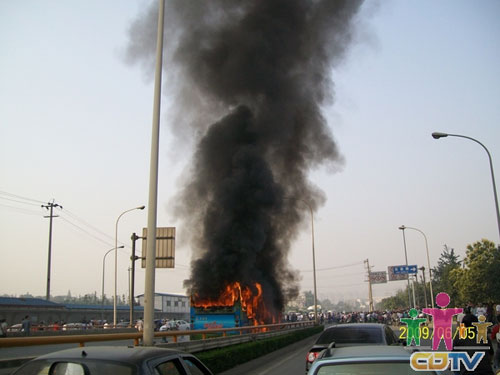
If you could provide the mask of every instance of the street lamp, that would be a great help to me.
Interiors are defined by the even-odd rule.
[[[105,274],[105,261],[106,257],[111,251],[115,250],[115,247],[114,247],[107,251],[103,257],[103,263],[102,282],[102,311],[104,307],[104,288],[105,282],[104,284]],[[117,248],[121,249],[119,248],[124,248],[124,245],[122,245]],[[102,318],[102,315],[101,316]]]
[[[401,229],[403,233],[404,249],[405,253],[405,258],[406,266],[408,266],[407,251],[406,245],[405,234],[404,229],[405,231],[405,226],[403,225],[399,227],[400,231]],[[409,278],[408,274],[407,277],[408,288],[407,286],[408,293],[408,305],[410,309],[411,307],[410,286]]]
[[[423,235],[425,240],[427,259],[428,266],[429,272],[429,278],[431,298],[432,308],[434,308],[434,297],[432,285],[432,276],[430,262],[430,261],[427,238],[424,232],[416,228],[412,227],[406,227],[403,225],[398,229],[402,229],[404,234],[404,229],[411,229],[417,231]]]
[[[115,230],[115,258],[114,281],[114,287],[113,310],[113,326],[116,327],[117,321],[116,323],[117,315],[117,253],[118,245],[117,247],[118,237],[118,223],[120,218],[126,213],[135,210],[142,210],[146,207],[144,205],[142,206],[136,207],[125,211],[121,213],[118,217],[116,221]]]
[[[314,220],[313,211],[312,207],[309,202],[301,198],[288,197],[284,197],[284,199],[288,199],[297,200],[303,202],[309,209],[311,217],[311,229],[312,247],[312,251],[313,273],[314,296],[314,303],[315,321],[316,325],[318,323],[317,306],[317,293],[316,276],[315,255],[314,232]]]
[[[479,141],[471,137],[462,135],[454,134],[450,134],[439,132],[433,132],[431,136],[435,139],[438,139],[450,136],[464,138],[471,140],[477,143],[483,147],[487,154],[489,159],[490,168],[493,188],[495,202],[497,219],[497,222],[499,234],[500,237],[500,213],[498,199],[496,186],[494,174],[493,165],[491,155],[488,149]]]

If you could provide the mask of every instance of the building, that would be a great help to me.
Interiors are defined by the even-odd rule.
[[[28,298],[0,297],[0,318],[4,318],[9,325],[20,323],[25,316],[29,315],[33,324],[51,324],[55,322],[80,322],[94,320],[105,320],[109,322],[113,321],[114,308],[110,305],[95,305],[65,304],[57,303],[38,298]],[[117,308],[117,321],[128,321],[130,316],[130,307],[118,305]],[[134,319],[144,315],[143,306],[135,306],[134,311]],[[160,313],[155,310],[155,314]]]
[[[187,296],[178,294],[160,293],[155,293],[154,305],[154,309],[161,311],[163,317],[170,319],[180,319],[188,321],[190,320],[190,298]],[[140,305],[144,307],[144,295],[138,295],[137,297]]]

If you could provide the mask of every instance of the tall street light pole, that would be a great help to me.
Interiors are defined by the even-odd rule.
[[[404,247],[405,257],[406,266],[408,266],[407,250],[406,245],[405,234],[404,230],[407,228],[403,225],[398,228],[401,230],[402,230],[403,236]],[[408,287],[407,285],[408,295],[408,305],[410,309],[411,307],[411,303],[410,288],[410,284],[409,277],[407,274],[407,279]]]
[[[105,261],[106,257],[111,251],[115,250],[115,247],[114,247],[107,251],[103,257],[103,263],[102,282],[102,303],[101,301],[102,310],[100,311],[103,311],[104,303],[104,288],[105,282],[104,284],[105,276]],[[124,245],[122,245],[117,248],[124,248]],[[102,318],[102,314],[101,317]],[[102,320],[104,319],[100,319]]]
[[[489,162],[492,181],[494,195],[496,211],[498,231],[499,233],[499,239],[500,237],[500,213],[498,199],[493,166],[491,155],[489,151],[484,144],[477,140],[471,137],[462,135],[455,134],[451,134],[439,132],[433,132],[431,136],[435,139],[438,139],[450,136],[463,138],[471,140],[479,144],[486,152],[488,156]]]
[[[149,189],[147,232],[145,279],[144,306],[144,319],[143,342],[145,346],[154,346],[154,304],[155,282],[156,239],[157,221],[157,205],[159,150],[160,120],[161,94],[162,70],[164,10],[164,0],[159,0],[158,15],[155,78],[153,109],[152,130],[150,164]]]
[[[117,246],[118,238],[118,224],[121,217],[125,214],[131,211],[136,210],[142,210],[146,207],[143,205],[144,206],[140,206],[129,209],[121,213],[118,217],[116,221],[115,230],[115,256],[114,279],[114,287],[113,310],[113,326],[116,327],[117,321],[117,262],[118,244]]]
[[[316,325],[318,323],[317,304],[317,291],[316,276],[315,253],[314,230],[314,218],[313,211],[312,207],[309,202],[301,198],[288,197],[284,197],[284,199],[297,200],[305,204],[308,208],[310,212],[311,220],[311,230],[312,248],[312,252],[313,274],[314,297],[314,303],[315,321]]]
[[[400,229],[402,228],[407,229],[411,229],[417,231],[423,235],[425,240],[426,251],[428,267],[429,271],[429,278],[430,278],[429,282],[430,286],[431,300],[432,308],[434,308],[434,297],[432,283],[432,273],[430,263],[429,251],[428,246],[427,238],[424,232],[417,228],[412,227],[408,227],[403,225]]]
[[[317,294],[316,275],[315,254],[314,233],[314,221],[313,210],[309,203],[306,203],[309,208],[311,216],[311,227],[312,247],[312,251],[313,273],[314,295],[314,302],[315,320],[315,324],[318,324],[317,303]]]

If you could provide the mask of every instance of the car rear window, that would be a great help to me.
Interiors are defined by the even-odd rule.
[[[352,364],[342,364],[334,365],[326,364],[318,368],[314,375],[411,375],[428,375],[435,374],[435,372],[425,371],[416,371],[411,368],[409,363],[356,363]]]
[[[337,344],[362,343],[384,343],[381,329],[377,327],[343,327],[339,326],[325,330],[318,339],[317,344],[328,344],[334,341]]]

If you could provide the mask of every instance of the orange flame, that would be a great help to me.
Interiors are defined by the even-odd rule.
[[[191,304],[195,307],[201,307],[205,308],[212,307],[219,307],[221,306],[230,307],[234,306],[236,302],[240,301],[242,309],[245,311],[248,318],[254,320],[254,325],[265,324],[266,321],[276,323],[276,318],[269,313],[264,304],[262,296],[262,285],[256,282],[254,285],[254,289],[248,286],[242,286],[238,281],[233,283],[227,284],[217,299],[200,299],[195,295]]]

